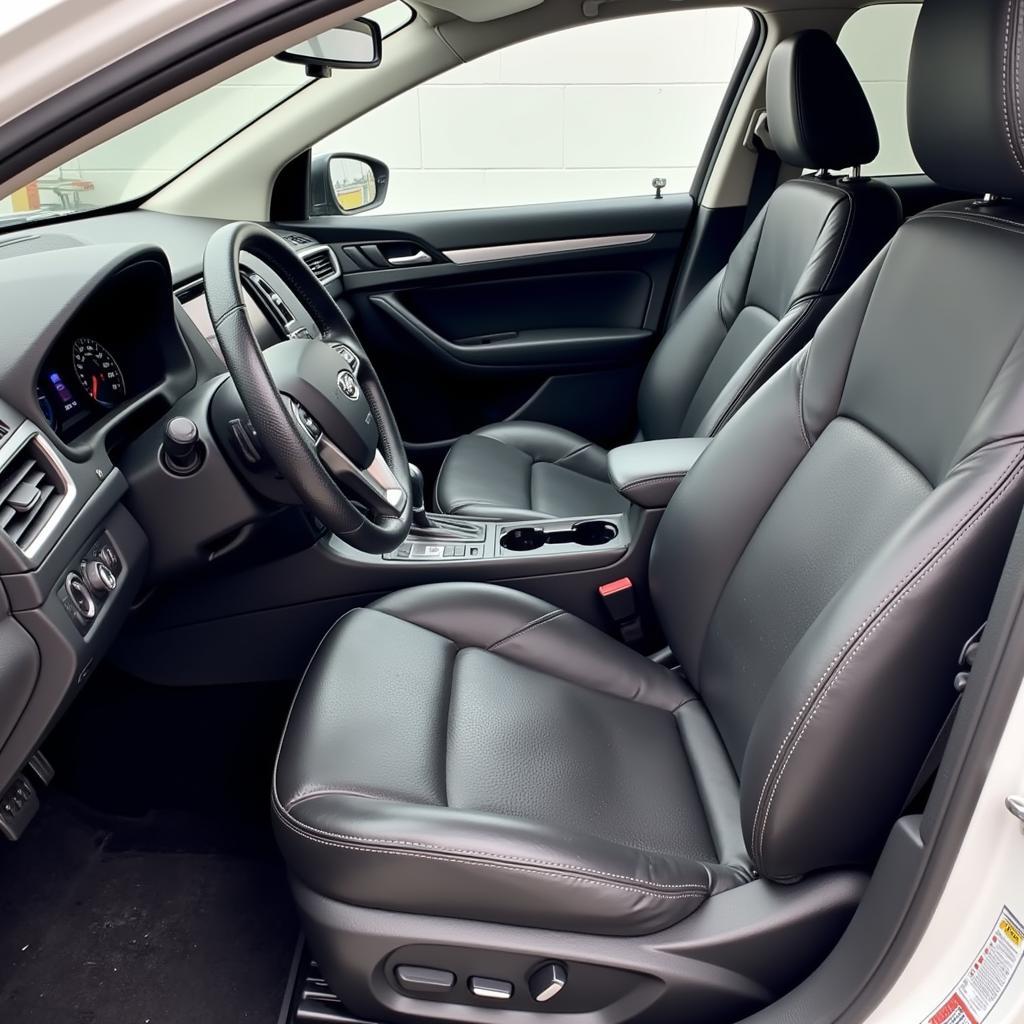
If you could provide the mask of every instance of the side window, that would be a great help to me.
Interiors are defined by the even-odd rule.
[[[314,156],[334,152],[362,153],[381,160],[391,168],[391,182],[382,213],[436,211],[650,194],[653,177],[667,178],[666,192],[687,192],[726,89],[751,30],[752,18],[743,7],[651,14],[591,23],[514,45],[451,70],[367,113],[314,146]]]
[[[916,174],[921,172],[910,145],[906,112],[907,79],[912,40],[921,4],[890,3],[861,8],[845,24],[837,40],[863,86],[878,125],[880,149],[877,159],[863,169],[866,174],[895,175]]]

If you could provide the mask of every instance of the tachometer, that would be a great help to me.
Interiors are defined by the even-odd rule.
[[[108,350],[96,341],[87,337],[82,337],[75,340],[72,346],[72,362],[79,383],[92,400],[104,408],[112,408],[124,400],[126,394],[124,377],[117,363]]]

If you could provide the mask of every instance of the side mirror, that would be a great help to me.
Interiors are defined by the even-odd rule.
[[[310,215],[315,216],[348,215],[379,207],[384,201],[388,190],[389,169],[382,161],[356,154],[335,153],[315,156],[311,164]]]
[[[316,78],[330,77],[333,68],[372,68],[380,65],[382,48],[380,27],[376,22],[360,18],[319,34],[277,55],[278,60],[305,65],[307,75]]]

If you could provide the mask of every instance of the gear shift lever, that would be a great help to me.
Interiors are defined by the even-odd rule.
[[[482,541],[486,534],[484,524],[451,516],[429,515],[425,508],[425,490],[423,474],[415,464],[410,463],[409,468],[411,485],[410,500],[412,507],[412,523],[410,533],[411,538],[422,538],[435,541],[441,540],[466,541]]]
[[[413,526],[423,529],[430,529],[432,524],[425,510],[425,488],[423,474],[416,464],[409,463],[409,470],[411,485],[410,499],[412,506],[412,518]]]

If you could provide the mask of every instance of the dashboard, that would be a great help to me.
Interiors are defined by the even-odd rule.
[[[202,253],[219,222],[131,212],[0,235],[0,570],[0,646],[8,655],[0,666],[0,796],[61,712],[119,636],[133,606],[156,585],[226,557],[268,516],[266,503],[240,480],[210,431],[209,406],[228,379],[209,318],[202,283]],[[262,348],[314,328],[301,304],[268,267],[242,265],[247,313]],[[191,417],[200,434],[202,467],[188,478],[170,472],[164,450],[167,422],[175,415]],[[317,247],[313,238],[285,236],[300,253]],[[308,533],[284,542],[309,544]],[[340,294],[342,282],[331,280],[333,296]]]

